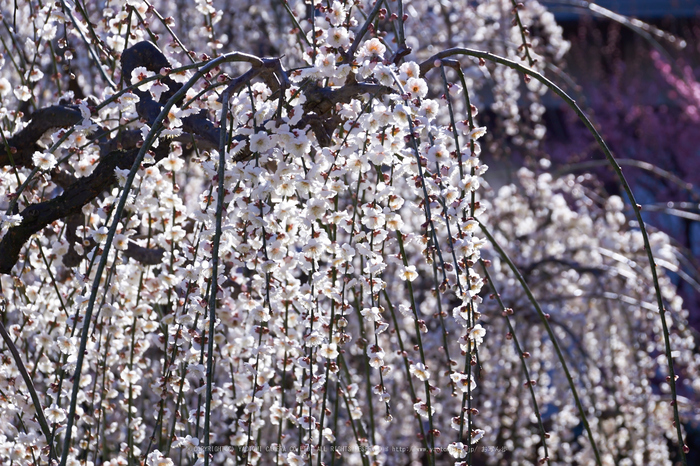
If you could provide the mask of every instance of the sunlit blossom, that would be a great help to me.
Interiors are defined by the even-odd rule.
[[[411,265],[407,266],[402,266],[399,271],[398,274],[401,279],[406,280],[410,282],[414,281],[418,276],[415,266]]]
[[[462,442],[455,442],[448,445],[448,451],[452,457],[457,458],[463,458],[467,456],[467,452],[465,446]]]
[[[337,350],[337,343],[331,343],[329,344],[324,344],[319,351],[319,354],[323,357],[329,359],[333,359],[337,358],[339,354]]]
[[[27,86],[23,85],[19,85],[14,88],[14,95],[21,101],[27,101],[31,99],[32,98],[32,94]]]
[[[374,38],[365,42],[361,48],[360,53],[361,56],[370,57],[381,57],[385,54],[386,48],[378,38]]]
[[[66,414],[64,409],[59,408],[56,404],[52,404],[51,406],[45,409],[44,413],[47,420],[52,423],[63,423],[66,419]]]
[[[407,91],[414,97],[422,98],[426,96],[428,90],[426,82],[423,79],[411,77],[407,81],[405,86]]]
[[[10,83],[6,78],[2,77],[0,77],[0,96],[4,97],[8,95],[8,94],[12,89],[12,87]]]
[[[143,80],[144,82],[138,86],[138,89],[142,91],[148,91],[153,85],[155,81],[145,81],[149,78],[154,77],[155,73],[146,69],[147,68],[143,66],[139,66],[134,68],[131,74],[131,81],[135,84],[141,83]]]
[[[422,417],[426,418],[430,417],[428,416],[435,413],[435,409],[433,406],[429,407],[427,403],[423,402],[418,402],[413,405],[414,410]]]
[[[32,155],[32,160],[35,166],[43,170],[50,170],[54,168],[57,164],[57,160],[54,154],[49,152],[35,152],[33,156]]]
[[[427,369],[424,364],[420,363],[410,365],[410,372],[417,378],[422,381],[427,381],[430,377],[430,373]]]
[[[487,131],[487,127],[477,127],[469,132],[469,136],[472,140],[476,140],[480,138],[485,135]]]

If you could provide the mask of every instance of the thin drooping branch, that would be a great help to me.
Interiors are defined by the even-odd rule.
[[[357,33],[353,42],[348,50],[347,49],[346,56],[347,62],[350,63],[354,60],[355,54],[364,36],[368,30],[370,26],[375,19],[379,13],[382,4],[385,0],[377,0],[373,8],[368,15],[364,23],[361,28]]]
[[[442,59],[457,55],[465,55],[500,64],[516,70],[539,81],[550,89],[569,105],[593,136],[614,171],[630,202],[641,233],[651,272],[662,328],[669,374],[668,380],[671,390],[673,404],[674,420],[679,446],[679,451],[683,464],[687,464],[686,456],[684,451],[687,447],[684,442],[677,400],[676,380],[669,333],[666,317],[666,309],[664,305],[658,276],[656,260],[653,255],[648,233],[641,212],[641,207],[637,202],[630,186],[625,177],[619,164],[600,134],[591,121],[571,97],[552,81],[540,73],[528,67],[509,59],[487,52],[466,48],[456,47],[437,53],[420,64],[420,73],[422,77],[430,70],[438,65]]]
[[[650,163],[638,160],[630,159],[622,159],[618,158],[617,163],[622,166],[627,165],[647,171],[660,178],[668,181],[689,194],[695,201],[700,202],[700,196],[695,192],[693,184],[686,182],[679,177],[670,172]],[[560,167],[554,174],[554,176],[559,176],[564,173],[572,172],[582,170],[587,170],[595,167],[608,166],[608,161],[604,160],[590,160],[571,164]]]
[[[49,445],[51,446],[51,431],[45,417],[41,403],[30,376],[29,375],[17,349],[1,321],[0,322],[0,335],[10,351],[32,399],[36,413],[36,417],[42,431]],[[5,313],[5,306],[3,300],[2,312]]]
[[[580,418],[588,437],[595,456],[596,464],[602,465],[601,457],[587,418],[585,409],[581,401],[575,384],[557,339],[548,320],[549,320],[531,291],[527,283],[520,272],[505,251],[496,240],[488,229],[477,219],[476,219],[482,231],[514,275],[529,299],[546,331],[552,345],[561,364],[579,412]]]
[[[240,55],[236,53],[230,53],[222,56],[207,63],[179,90],[168,101],[152,126],[135,156],[129,173],[126,178],[121,195],[113,213],[113,219],[103,246],[103,251],[95,273],[95,279],[90,290],[88,303],[84,316],[85,322],[82,329],[75,371],[73,376],[74,380],[80,380],[87,342],[92,314],[101,283],[102,275],[107,265],[110,249],[115,235],[123,215],[127,200],[138,169],[146,154],[153,145],[163,128],[163,123],[168,113],[178,100],[183,97],[189,89],[211,69],[225,63],[239,60]],[[59,466],[67,465],[77,404],[79,385],[75,382],[71,395],[66,427],[63,450]]]
[[[215,219],[215,231],[212,243],[211,285],[208,303],[209,324],[208,328],[207,341],[206,388],[205,400],[204,439],[205,452],[204,465],[209,466],[210,460],[210,454],[208,450],[210,443],[210,423],[213,379],[214,341],[214,336],[216,315],[218,283],[218,270],[220,258],[219,250],[221,243],[222,228],[224,205],[224,185],[226,158],[226,121],[228,117],[231,92],[235,90],[235,86],[229,86],[224,93],[222,99],[222,107],[220,124],[219,159],[217,170],[217,199]]]

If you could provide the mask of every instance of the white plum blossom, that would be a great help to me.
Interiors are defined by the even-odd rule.
[[[7,96],[12,89],[10,82],[5,78],[4,77],[0,77],[0,96],[3,97]]]
[[[32,160],[35,166],[43,170],[50,170],[54,168],[57,164],[57,160],[54,154],[49,152],[35,152],[33,156],[32,155]]]
[[[406,81],[405,88],[411,95],[418,98],[424,98],[427,94],[428,88],[426,83],[422,78],[411,77]]]
[[[435,408],[436,407],[432,406],[429,407],[427,403],[423,402],[416,402],[413,407],[416,412],[422,417],[427,418],[431,415],[435,413]]]
[[[339,354],[337,350],[337,343],[332,343],[328,344],[324,344],[318,353],[323,357],[329,359],[333,359],[337,358]]]
[[[484,127],[478,127],[476,128],[475,128],[469,132],[469,136],[472,140],[476,140],[482,137],[486,134],[488,128]]]
[[[263,132],[260,132],[255,134],[250,137],[250,150],[253,152],[264,152],[272,147],[273,142],[269,135]]]
[[[407,266],[401,266],[398,274],[401,279],[411,282],[418,278],[418,274],[414,265]]]
[[[373,38],[364,43],[360,50],[358,55],[361,57],[370,58],[382,58],[386,51],[386,47],[378,38]]]
[[[21,101],[27,101],[31,99],[32,98],[32,94],[30,90],[27,86],[23,85],[19,85],[14,88],[14,95]]]
[[[477,346],[481,344],[486,333],[486,331],[481,324],[476,324],[473,328],[469,329],[469,338],[474,341]]]
[[[134,68],[131,73],[131,80],[134,84],[143,83],[138,86],[139,90],[143,91],[147,91],[154,85],[155,81],[151,80],[149,82],[148,78],[151,78],[155,76],[155,72],[147,70],[145,66],[140,66]]]
[[[65,422],[66,418],[66,414],[64,409],[60,408],[54,403],[49,407],[45,409],[44,413],[47,420],[53,424]]]
[[[383,213],[377,209],[372,207],[364,207],[364,214],[362,218],[362,222],[366,227],[370,229],[375,230],[384,226],[385,222],[385,217]]]
[[[410,372],[417,378],[422,381],[427,381],[430,377],[430,373],[427,369],[423,363],[417,363],[410,366]]]
[[[371,307],[373,308],[366,308],[361,311],[361,315],[366,319],[372,322],[377,322],[381,320],[381,314],[379,308],[375,307]]]
[[[476,388],[476,383],[474,380],[473,376],[460,373],[454,372],[449,376],[455,384],[458,389],[463,392],[468,392]]]
[[[457,458],[463,458],[467,456],[466,446],[461,442],[452,442],[448,447],[448,451],[452,457]]]
[[[474,444],[478,442],[484,436],[485,432],[483,429],[476,429],[472,431],[470,441],[471,444]]]

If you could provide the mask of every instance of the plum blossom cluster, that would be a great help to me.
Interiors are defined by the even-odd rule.
[[[50,218],[18,247],[17,260],[2,277],[3,353],[0,369],[0,460],[17,464],[161,465],[180,464],[396,464],[410,461],[462,465],[480,461],[592,461],[591,445],[578,434],[578,416],[541,329],[527,317],[529,307],[486,238],[485,224],[529,274],[539,298],[557,297],[547,308],[577,374],[595,436],[606,455],[639,455],[660,464],[669,459],[664,439],[673,433],[668,402],[652,388],[661,372],[658,317],[647,309],[652,300],[638,235],[628,227],[616,199],[596,208],[587,202],[584,183],[522,173],[523,192],[511,186],[483,198],[486,170],[479,141],[488,131],[478,124],[476,89],[492,80],[497,109],[517,128],[518,73],[455,60],[430,60],[435,47],[506,43],[494,52],[510,57],[557,57],[567,49],[551,16],[534,0],[521,7],[518,20],[542,26],[523,44],[508,1],[458,2],[437,8],[427,2],[151,2],[126,0],[95,12],[93,4],[28,2],[12,12],[3,4],[4,20],[12,23],[0,87],[6,160],[0,173],[0,248],[8,252],[34,219]],[[539,342],[528,362],[531,379],[518,372],[500,308],[488,296],[495,282],[523,340]],[[682,372],[684,396],[693,399],[699,388],[691,341],[682,327],[671,335]],[[666,278],[662,284],[677,328],[685,318]],[[62,116],[45,125],[24,115],[50,106]],[[534,380],[541,413],[537,415],[521,390]],[[657,234],[655,254],[674,260],[667,238]],[[489,441],[503,456],[480,457],[474,446]],[[482,255],[489,255],[493,280],[486,280]],[[547,427],[539,439],[532,417]],[[639,359],[632,368],[622,362],[630,354]]]
[[[498,219],[493,230],[496,240],[506,248],[510,259],[519,266],[561,344],[578,385],[583,407],[599,414],[590,420],[604,462],[668,464],[670,445],[662,441],[673,421],[668,369],[663,358],[663,333],[654,300],[650,273],[640,232],[628,225],[623,202],[617,195],[601,201],[595,179],[588,175],[553,178],[551,174],[520,169],[517,185],[507,185],[495,192],[487,211],[489,218]],[[527,395],[528,380],[523,381],[521,360],[526,362],[536,392],[543,424],[547,427],[546,440],[550,458],[555,456],[564,463],[593,462],[591,445],[581,440],[581,421],[565,378],[553,374],[561,364],[529,300],[521,288],[502,286],[497,290],[505,308],[496,303],[493,295],[485,301],[503,310],[503,316],[510,316],[512,327],[504,318],[489,320],[488,344],[483,345],[478,355],[486,368],[478,388],[488,393],[492,400],[480,403],[484,415],[501,422],[491,423],[485,436],[498,439],[509,451],[496,453],[495,463],[504,458],[523,463],[536,452],[544,457],[535,411]],[[688,420],[696,416],[694,405],[700,390],[698,379],[699,361],[687,315],[670,279],[664,275],[661,284],[669,325],[676,329],[670,336],[675,348],[676,376],[681,378],[677,388],[684,400],[679,407]],[[654,255],[672,271],[680,261],[666,234],[654,231],[650,237]],[[499,255],[491,254],[490,276],[496,285],[507,282],[513,273]]]

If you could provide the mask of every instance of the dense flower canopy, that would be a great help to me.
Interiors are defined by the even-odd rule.
[[[621,197],[602,198],[585,176],[553,178],[544,159],[538,173],[522,168],[518,183],[494,189],[485,178],[488,128],[479,125],[479,107],[499,114],[508,135],[524,147],[536,147],[544,132],[541,97],[547,89],[545,64],[559,61],[568,48],[552,15],[536,2],[488,1],[173,1],[31,2],[3,2],[2,127],[5,146],[0,174],[0,261],[2,293],[3,356],[0,368],[0,461],[15,464],[359,464],[462,464],[531,463],[668,464],[680,447],[675,419],[687,423],[696,418],[691,406],[700,393],[697,350],[671,281],[650,267],[644,226],[627,219]],[[676,254],[665,234],[652,232],[648,243],[655,257],[674,264]]]

